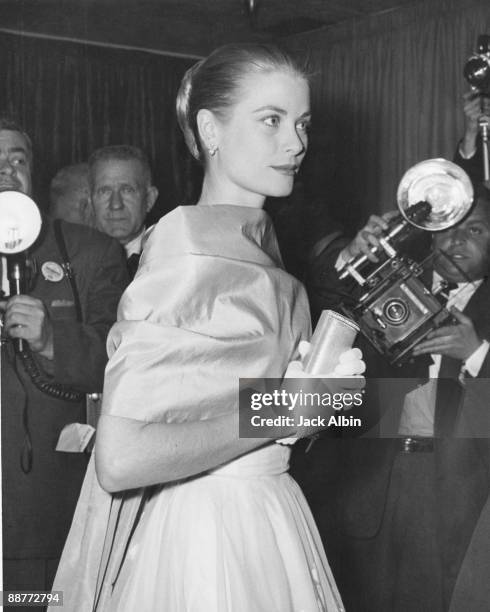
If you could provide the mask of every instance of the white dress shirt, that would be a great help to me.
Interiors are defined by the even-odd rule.
[[[142,250],[142,245],[143,239],[145,232],[145,228],[143,228],[139,234],[134,238],[126,244],[124,246],[126,254],[126,258],[129,259],[130,256],[134,254],[140,254]]]
[[[434,417],[436,401],[437,381],[441,365],[442,356],[438,354],[431,354],[433,362],[429,367],[429,379],[427,383],[418,387],[408,394],[405,399],[399,426],[398,433],[404,436],[427,436],[432,437],[434,433]],[[474,293],[484,280],[480,279],[479,281],[459,283],[457,287],[449,292],[448,301],[446,307],[449,308],[453,306],[463,311]],[[490,345],[487,340],[483,340],[481,344],[462,365],[461,375],[465,372],[474,378],[478,375],[489,350]],[[348,258],[343,250],[338,256],[335,267],[338,272],[346,265]],[[437,272],[433,272],[432,290],[434,290],[444,280]]]
[[[427,383],[416,388],[406,396],[402,412],[398,434],[406,436],[434,436],[434,418],[436,401],[437,381],[441,365],[442,356],[438,354],[431,354],[433,362],[429,367],[429,379]],[[449,292],[449,298],[447,304],[447,308],[454,306],[462,311],[466,306],[474,293],[483,281],[479,280],[472,282],[458,283],[457,287]],[[489,342],[485,340],[468,358],[463,364],[461,374],[466,372],[474,378],[478,375],[489,349]],[[435,271],[433,277],[433,289],[443,280]]]

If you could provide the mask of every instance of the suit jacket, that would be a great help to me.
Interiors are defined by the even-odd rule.
[[[361,338],[362,349],[367,366],[367,382],[366,399],[358,414],[365,422],[362,438],[354,440],[346,438],[317,442],[307,455],[301,455],[300,446],[295,451],[293,473],[304,489],[328,549],[329,544],[334,546],[340,532],[348,537],[365,538],[375,537],[383,519],[392,466],[399,448],[397,440],[375,438],[391,408],[400,415],[405,396],[417,383],[426,381],[428,361],[420,358],[400,368],[393,368]],[[472,404],[471,419],[465,419],[472,387],[479,384],[490,374],[490,358],[487,354],[476,383],[467,377],[465,390],[455,379],[438,380],[435,420],[439,424],[441,414],[449,403],[456,403],[455,435],[462,434],[461,438],[439,438],[434,440],[437,477],[435,485],[438,499],[440,533],[447,593],[451,591],[475,524],[489,491],[488,441],[484,438],[474,439],[478,428],[490,426],[485,417],[487,406]],[[336,308],[341,298],[350,296],[349,288],[340,286],[333,264],[346,241],[339,239],[317,259],[306,280],[313,313],[317,315],[322,308]],[[490,282],[485,280],[473,295],[464,311],[472,320],[481,338],[490,339]],[[462,363],[443,358],[440,374],[448,371],[459,372]],[[447,386],[454,392],[454,384],[459,391],[447,394]]]
[[[475,154],[471,158],[467,159],[462,157],[459,151],[459,143],[454,156],[453,161],[463,169],[468,175],[473,183],[477,184],[483,182],[483,156],[481,138],[477,138],[477,146]]]
[[[54,451],[59,435],[65,424],[85,421],[85,402],[72,402],[50,397],[36,388],[9,343],[2,347],[1,363],[2,437],[4,554],[5,558],[55,558],[59,556],[69,527],[87,463],[86,455]],[[63,261],[54,237],[52,221],[45,218],[42,234],[31,251],[39,269],[34,285],[29,294],[42,300],[47,308],[54,328],[54,361],[49,363],[41,357],[34,357],[49,379],[84,392],[102,392],[104,369],[107,360],[105,344],[108,331],[115,320],[118,301],[128,281],[123,252],[118,242],[94,230],[78,225],[62,222],[62,229],[77,284],[84,321],[77,323],[73,292],[66,276],[58,280],[48,280],[43,273],[43,264],[50,261],[60,265]],[[29,438],[32,445],[32,470],[27,474],[20,468],[21,456],[28,452]]]
[[[490,582],[487,578],[490,574],[490,556],[489,552],[490,530],[490,497],[488,497],[479,515],[468,546],[463,557],[452,596],[449,612],[459,612],[463,610],[471,610],[471,612],[488,612],[490,597]],[[487,417],[484,430],[488,438],[488,399],[489,395],[488,381],[484,381],[486,389],[474,388],[475,396],[471,398],[472,404],[482,404],[486,407]],[[481,446],[488,449],[488,440],[480,440]],[[489,471],[487,470],[487,479]]]

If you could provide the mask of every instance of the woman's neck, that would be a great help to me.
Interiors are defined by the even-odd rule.
[[[202,191],[199,199],[197,205],[232,205],[256,208],[262,208],[265,201],[265,196],[244,189],[239,187],[233,183],[220,180],[215,176],[209,176],[207,173],[204,178]]]

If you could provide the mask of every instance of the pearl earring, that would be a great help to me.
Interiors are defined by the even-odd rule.
[[[209,145],[208,150],[209,155],[212,157],[215,155],[218,149],[217,145],[215,144],[211,144],[213,145]]]

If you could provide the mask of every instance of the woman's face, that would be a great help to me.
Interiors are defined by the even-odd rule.
[[[238,102],[230,109],[224,121],[217,121],[217,136],[216,175],[226,190],[228,196],[236,199],[234,203],[251,206],[260,206],[265,196],[287,196],[292,190],[294,178],[305,155],[308,139],[307,134],[310,122],[309,87],[305,79],[286,71],[273,71],[268,73],[248,75],[244,77],[238,95]]]

